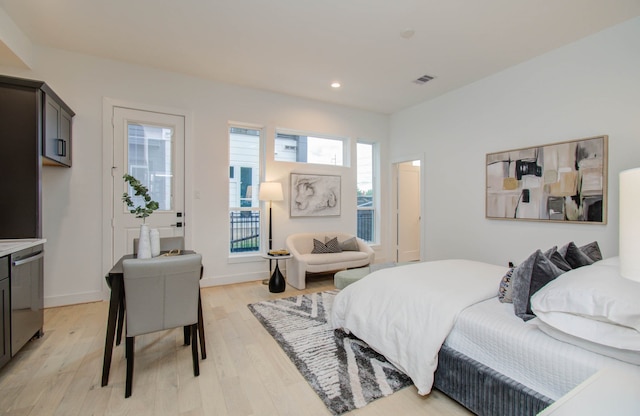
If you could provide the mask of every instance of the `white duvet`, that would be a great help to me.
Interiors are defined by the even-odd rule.
[[[439,349],[453,326],[458,315],[464,308],[497,295],[499,283],[506,272],[506,267],[467,260],[442,260],[407,265],[379,270],[348,286],[338,293],[334,301],[331,313],[331,321],[334,328],[341,328],[363,340],[411,378],[421,395],[429,394],[432,387]]]

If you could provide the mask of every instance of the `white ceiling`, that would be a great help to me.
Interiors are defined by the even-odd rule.
[[[140,64],[205,78],[384,113],[392,113],[460,87],[611,26],[640,15],[640,0],[179,0],[0,0],[0,6],[33,43],[108,58]],[[436,76],[435,80],[420,86],[411,81],[425,74]],[[0,64],[13,64],[15,59],[0,47]],[[408,40],[399,35],[405,29],[414,29],[415,35]],[[334,91],[329,85],[333,81],[342,82],[342,88]]]

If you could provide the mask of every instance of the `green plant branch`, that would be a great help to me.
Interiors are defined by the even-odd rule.
[[[143,185],[140,181],[131,175],[125,174],[123,178],[133,189],[135,191],[134,195],[143,197],[145,205],[141,205],[135,206],[130,196],[127,192],[123,193],[122,200],[130,209],[130,213],[135,214],[136,218],[142,218],[144,224],[146,218],[159,208],[159,202],[153,201],[148,193],[148,188]]]

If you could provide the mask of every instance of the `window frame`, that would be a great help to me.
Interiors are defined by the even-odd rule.
[[[346,167],[350,167],[349,153],[350,139],[347,137],[328,134],[305,131],[283,128],[276,128],[274,135],[274,142],[273,157],[275,162],[294,163],[312,165],[323,166]],[[281,160],[277,158],[278,139],[280,134],[285,135],[299,136],[338,141],[341,142],[342,156],[342,163],[340,164],[321,163],[293,160]]]
[[[239,263],[253,261],[263,261],[261,254],[264,248],[264,238],[262,231],[264,220],[264,205],[262,201],[257,200],[257,206],[247,207],[231,207],[231,201],[230,199],[227,207],[228,217],[227,223],[228,247],[228,263]],[[231,252],[231,224],[230,220],[232,211],[247,212],[258,212],[258,249],[254,251],[244,252]],[[264,174],[266,165],[265,154],[266,142],[265,138],[266,134],[265,126],[243,122],[235,122],[231,121],[227,123],[227,138],[229,147],[228,156],[228,171],[227,194],[231,195],[231,171],[234,170],[234,177],[240,177],[241,173],[241,167],[236,165],[232,165],[231,156],[231,131],[233,128],[254,130],[259,132],[258,154],[257,183],[252,183],[252,196],[258,199],[258,191],[260,183],[264,180]]]
[[[363,139],[358,139],[356,145],[356,197],[357,199],[358,185],[358,174],[357,170],[358,166],[358,144],[368,145],[371,146],[371,178],[372,200],[371,207],[367,208],[363,208],[363,210],[369,210],[373,211],[373,240],[364,242],[372,246],[378,245],[380,240],[380,184],[379,180],[380,162],[380,144],[374,141]],[[358,221],[357,217],[359,209],[356,203],[356,226]]]

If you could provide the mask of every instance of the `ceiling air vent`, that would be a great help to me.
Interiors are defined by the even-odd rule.
[[[420,85],[422,85],[434,79],[435,77],[427,75],[424,75],[420,77],[413,81],[413,83]]]

